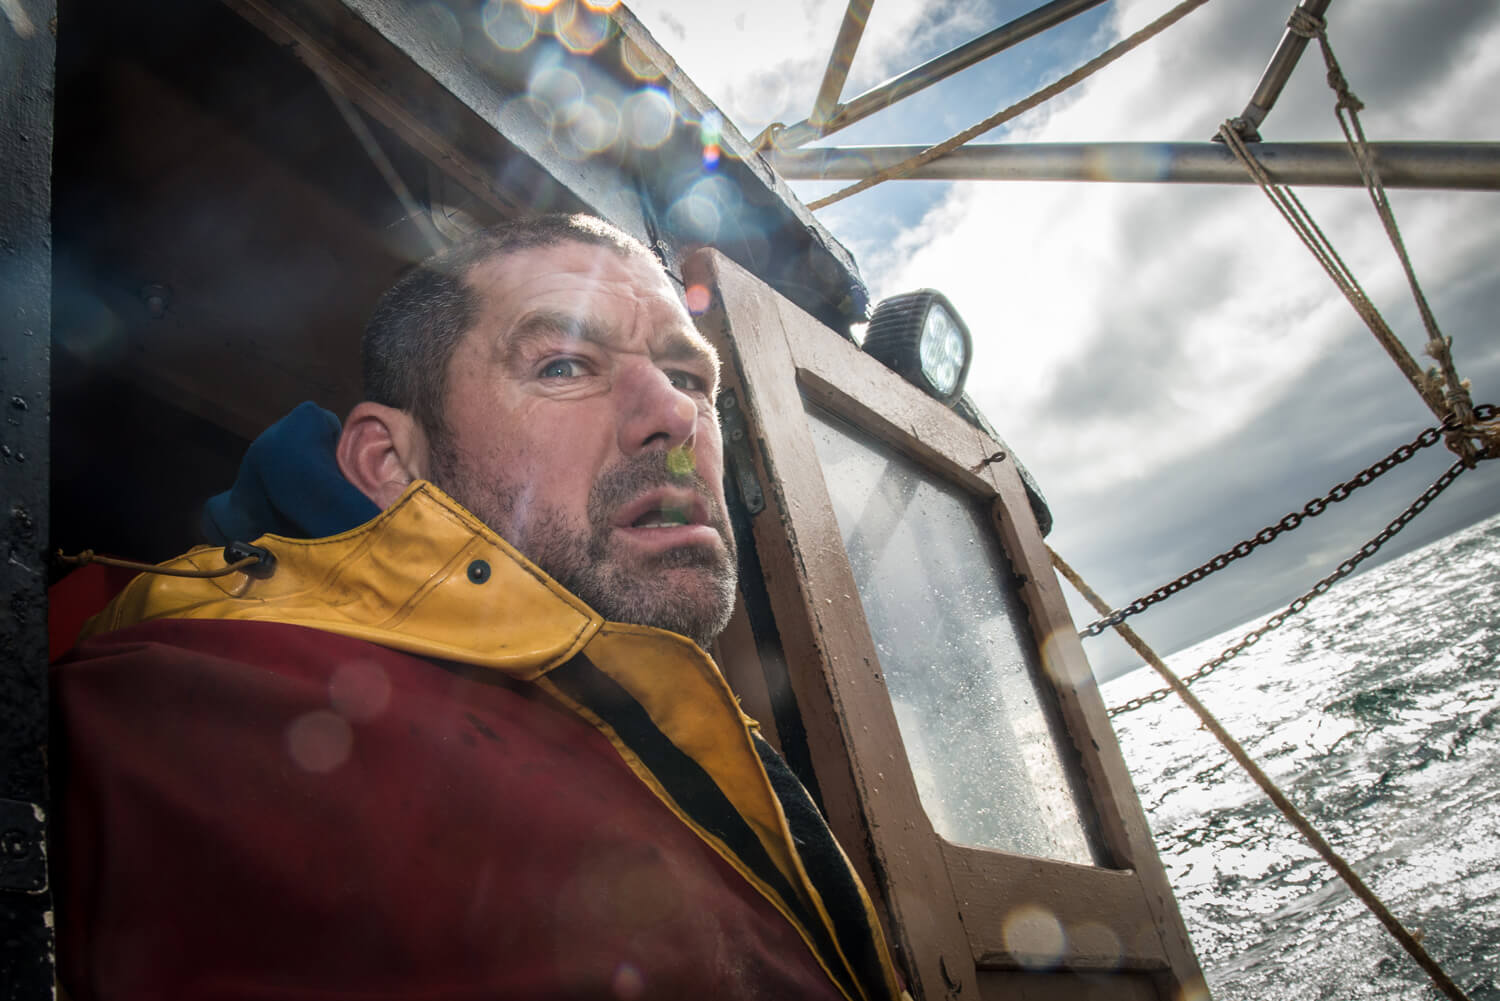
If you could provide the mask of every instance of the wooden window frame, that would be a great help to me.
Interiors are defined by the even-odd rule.
[[[999,443],[909,384],[716,251],[703,251],[686,261],[684,280],[712,290],[711,305],[698,322],[724,359],[725,388],[735,391],[750,427],[750,451],[767,507],[752,520],[754,537],[829,823],[878,899],[877,905],[918,998],[1007,996],[1018,988],[1040,997],[1181,997],[1201,988],[1202,976],[1013,459],[988,460],[1003,449]],[[920,801],[806,417],[804,399],[858,427],[989,507],[998,538],[1016,573],[1043,669],[1080,768],[1107,867],[1095,867],[952,844],[935,834]],[[1024,923],[1006,922],[1026,902],[1045,907],[1061,923],[1067,944],[1059,959],[1044,936],[1028,941]]]

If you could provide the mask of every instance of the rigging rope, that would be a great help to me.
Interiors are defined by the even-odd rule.
[[[1250,151],[1243,139],[1229,122],[1220,127],[1219,134],[1333,281],[1434,414],[1445,419],[1447,408],[1440,389],[1422,370],[1390,328],[1333,246],[1301,201],[1291,189],[1276,182]]]
[[[1218,134],[1319,262],[1432,412],[1442,420],[1455,419],[1459,428],[1467,428],[1474,423],[1473,405],[1467,385],[1459,378],[1451,354],[1451,337],[1443,337],[1416,276],[1357,112],[1365,106],[1352,92],[1331,49],[1324,20],[1298,7],[1294,9],[1287,25],[1295,33],[1318,41],[1327,67],[1327,81],[1336,94],[1335,113],[1378,215],[1401,264],[1428,335],[1426,352],[1439,363],[1437,369],[1424,373],[1385,321],[1307,209],[1290,188],[1275,181],[1253,153],[1232,120],[1223,123]],[[1447,446],[1472,467],[1477,457],[1500,455],[1500,436],[1491,431],[1483,435],[1485,446],[1477,449],[1470,437],[1455,429],[1446,436]]]
[[[926,164],[944,156],[975,138],[1035,107],[1070,88],[1172,25],[1208,0],[1183,0],[1171,10],[1065,76],[960,133],[919,153],[807,205],[810,210],[821,209],[888,180],[897,179]]]
[[[1296,7],[1289,21],[1289,27],[1293,32],[1318,41],[1328,70],[1327,81],[1336,94],[1335,114],[1360,170],[1368,192],[1394,249],[1398,255],[1429,338],[1426,350],[1439,364],[1452,413],[1464,424],[1472,421],[1472,404],[1467,389],[1459,378],[1451,358],[1451,339],[1443,336],[1417,279],[1374,160],[1374,156],[1357,114],[1365,106],[1352,92],[1333,53],[1327,35],[1325,19]]]
[[[1243,747],[1164,662],[1129,626],[1118,624],[1114,627],[1131,647],[1161,675],[1225,748],[1231,756],[1249,775],[1293,826],[1422,968],[1442,992],[1455,1001],[1470,1001],[1467,994],[1452,980],[1416,937],[1393,913],[1249,755]],[[1100,613],[1108,614],[1110,607],[1057,553],[1048,547],[1053,565]],[[1435,495],[1466,468],[1460,460],[1422,496]],[[1364,557],[1357,555],[1354,563]]]

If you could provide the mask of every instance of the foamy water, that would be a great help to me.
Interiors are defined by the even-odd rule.
[[[1421,930],[1425,946],[1474,1001],[1500,1001],[1500,516],[1342,583],[1273,634],[1194,686],[1194,690],[1408,927]],[[1217,1001],[1300,1001],[1304,999],[1425,999],[1443,996],[1174,696],[1114,721],[1197,951]],[[1187,674],[1234,641],[1258,621],[1168,658],[1173,670]],[[1144,668],[1102,686],[1112,706],[1161,685],[1156,673]]]

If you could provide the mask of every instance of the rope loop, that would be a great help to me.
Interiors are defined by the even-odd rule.
[[[1311,13],[1299,6],[1292,10],[1287,23],[1288,29],[1293,33],[1303,38],[1312,39],[1322,36],[1326,30],[1326,20],[1322,17]]]
[[[1336,62],[1332,62],[1326,78],[1328,84],[1336,94],[1336,109],[1346,109],[1355,113],[1365,110],[1365,105],[1353,92],[1347,80],[1342,73]],[[1332,60],[1331,50],[1328,58]]]

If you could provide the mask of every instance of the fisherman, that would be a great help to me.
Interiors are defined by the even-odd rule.
[[[898,998],[901,991],[870,900],[804,789],[748,720],[705,651],[727,622],[735,596],[737,556],[727,520],[717,419],[718,362],[656,259],[637,241],[592,217],[547,215],[483,232],[406,274],[381,299],[363,337],[365,396],[343,422],[306,403],[253,444],[233,489],[209,502],[204,525],[217,541],[161,566],[168,570],[221,570],[228,540],[252,541],[267,557],[226,576],[202,579],[143,573],[91,622],[79,647],[54,670],[59,977],[73,1001],[119,998]]]

